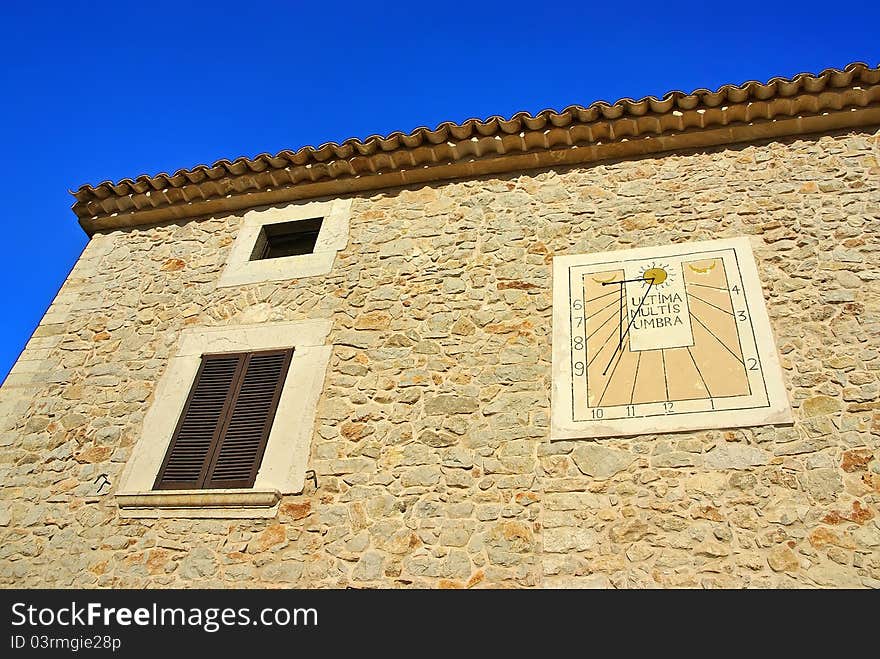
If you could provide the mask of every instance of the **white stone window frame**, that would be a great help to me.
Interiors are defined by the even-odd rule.
[[[218,288],[325,275],[331,271],[338,251],[347,247],[349,236],[351,198],[327,201],[290,204],[246,211],[242,225],[234,242],[227,262],[218,282]],[[308,254],[266,259],[251,260],[263,227],[274,224],[321,218],[322,221],[313,252]]]
[[[144,419],[142,433],[124,470],[115,496],[122,517],[254,518],[275,516],[282,495],[302,493],[314,429],[316,411],[333,345],[324,345],[333,321],[328,319],[230,326],[187,328],[181,334],[177,351],[157,385],[153,401]],[[294,350],[266,447],[253,487],[236,489],[153,490],[153,486],[204,354],[247,352],[288,348]]]

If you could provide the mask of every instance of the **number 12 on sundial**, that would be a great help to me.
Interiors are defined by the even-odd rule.
[[[791,414],[752,251],[746,238],[737,238],[586,255],[554,257],[554,291],[552,439],[595,437],[785,423],[791,423]]]

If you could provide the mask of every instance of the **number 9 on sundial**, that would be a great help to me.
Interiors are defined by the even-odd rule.
[[[553,264],[553,387],[551,439],[589,438],[793,422],[754,258],[747,238],[737,238],[592,254],[555,257]]]

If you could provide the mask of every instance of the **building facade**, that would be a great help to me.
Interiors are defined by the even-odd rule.
[[[0,584],[9,587],[477,587],[880,587],[880,270],[880,69],[857,64],[840,71],[684,94],[452,125],[251,159],[79,189],[74,210],[91,239],[0,391],[0,445],[3,507],[0,511]],[[748,412],[730,426],[657,433],[650,423],[632,434],[561,439],[551,436],[551,392],[562,374],[553,359],[554,258],[721,239],[745,237],[754,254],[792,423],[753,422]],[[266,375],[268,423],[238,481],[216,456],[186,475],[186,454],[173,458],[168,448],[187,433],[182,416],[199,401],[194,382],[207,382],[205,355],[227,359],[243,393],[256,355],[276,355],[280,374]],[[237,412],[227,404],[222,432],[231,437]]]

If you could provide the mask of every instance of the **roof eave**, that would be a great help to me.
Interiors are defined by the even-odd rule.
[[[396,134],[367,143],[346,143],[309,151],[226,161],[179,172],[80,188],[73,209],[86,233],[209,216],[259,206],[320,197],[334,197],[401,186],[525,170],[630,158],[677,150],[711,147],[798,135],[880,125],[880,69],[856,63],[842,72],[830,70],[801,81],[772,81],[766,85],[756,83],[712,92],[704,91],[651,104],[646,100],[565,110],[570,115],[552,114],[539,121],[529,115],[509,120],[491,119],[478,126],[443,125],[428,135]]]

